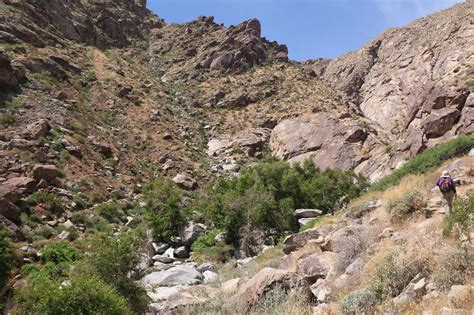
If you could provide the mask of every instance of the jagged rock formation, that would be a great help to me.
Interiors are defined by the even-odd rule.
[[[344,93],[348,100],[355,103],[365,117],[376,123],[379,131],[385,142],[394,144],[389,161],[390,167],[394,167],[406,157],[415,155],[425,148],[462,133],[472,133],[473,112],[466,100],[472,90],[474,45],[474,28],[472,24],[472,2],[457,6],[421,19],[405,27],[388,30],[359,50],[332,60],[319,60],[308,62],[304,68],[334,88]],[[366,166],[362,165],[358,168],[362,171]],[[366,165],[373,163],[367,160]]]

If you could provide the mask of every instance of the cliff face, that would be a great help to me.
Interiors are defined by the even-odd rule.
[[[472,2],[458,5],[446,10],[421,19],[403,28],[388,30],[359,50],[332,60],[309,61],[305,67],[326,83],[335,89],[342,92],[349,101],[354,102],[364,116],[374,122],[387,143],[392,145],[389,167],[393,167],[407,156],[412,156],[424,149],[459,134],[474,132],[472,101],[472,95],[466,103],[473,86],[474,45],[473,6]]]

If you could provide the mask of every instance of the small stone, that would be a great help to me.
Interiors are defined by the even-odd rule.
[[[64,240],[72,240],[72,236],[70,232],[64,230],[64,231],[61,232],[58,236],[59,239]]]
[[[156,255],[152,257],[153,260],[165,264],[173,263],[175,260],[174,258],[164,255]]]
[[[173,138],[172,134],[170,132],[166,132],[164,133],[162,138],[165,140],[172,140]]]
[[[204,283],[206,284],[210,283],[214,283],[218,281],[219,279],[219,275],[216,273],[208,270],[203,272],[204,279]]]
[[[385,228],[379,236],[379,238],[387,238],[392,236],[394,232],[392,228],[388,227],[386,228]]]

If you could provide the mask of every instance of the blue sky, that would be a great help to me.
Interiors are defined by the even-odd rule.
[[[464,0],[148,0],[148,7],[168,23],[193,21],[199,15],[215,16],[215,21],[227,25],[237,24],[245,20],[256,17],[261,21],[263,36],[270,40],[275,40],[288,46],[290,58],[296,60],[302,60],[321,57],[331,58],[356,49],[388,28],[402,26],[418,18],[451,6]]]

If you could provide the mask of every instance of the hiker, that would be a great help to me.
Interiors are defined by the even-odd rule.
[[[447,214],[451,214],[450,213],[452,209],[452,203],[453,199],[456,194],[456,190],[455,183],[453,179],[450,175],[448,171],[443,171],[442,176],[437,180],[436,184],[439,188],[442,193],[443,197],[443,203],[446,213]]]

